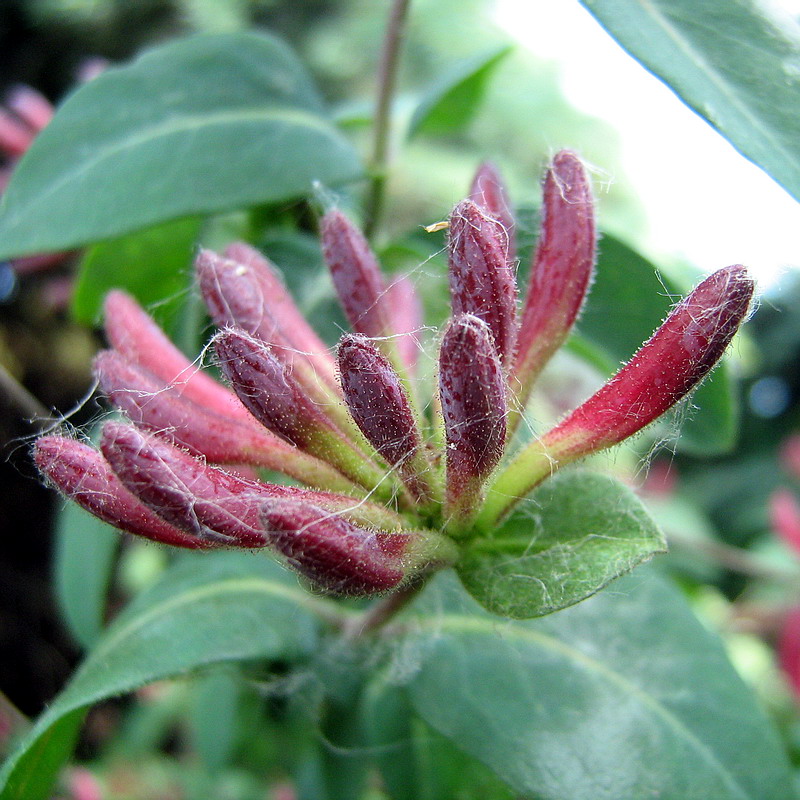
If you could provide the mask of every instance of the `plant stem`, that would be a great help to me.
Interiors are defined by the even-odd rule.
[[[374,122],[373,146],[370,164],[371,181],[365,207],[364,232],[369,239],[373,236],[382,213],[389,158],[392,103],[396,82],[399,59],[399,51],[405,30],[410,0],[393,0],[384,40],[379,71],[378,94]]]
[[[347,628],[345,632],[345,638],[356,639],[364,636],[376,630],[384,625],[413,599],[421,590],[425,584],[425,580],[420,580],[401,589],[374,603],[360,616],[348,622]]]
[[[40,401],[10,374],[4,366],[0,363],[0,396],[5,397],[5,403],[31,422],[35,427],[41,428],[45,427],[52,422],[52,416]]]

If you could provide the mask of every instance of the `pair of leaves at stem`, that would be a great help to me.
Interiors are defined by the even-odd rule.
[[[726,659],[720,642],[696,621],[680,595],[649,570],[641,570],[578,606],[539,621],[505,621],[480,609],[446,572],[438,577],[384,635],[352,645],[358,669],[325,672],[328,699],[339,704],[354,696],[348,708],[356,723],[348,740],[374,759],[392,799],[413,798],[424,768],[422,753],[432,757],[421,721],[489,770],[518,797],[601,800],[655,795],[667,799],[781,800],[792,795],[790,772],[777,737]],[[157,680],[219,662],[279,658],[304,672],[325,651],[346,659],[347,643],[324,634],[324,620],[353,614],[346,606],[307,595],[290,576],[262,555],[223,553],[188,557],[130,605],[101,637],[72,681],[24,739],[0,773],[0,799],[33,800],[47,798],[59,768],[69,756],[87,706]]]

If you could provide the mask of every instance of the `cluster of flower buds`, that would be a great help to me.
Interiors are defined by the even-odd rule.
[[[439,338],[438,387],[428,394],[418,377],[420,305],[410,276],[385,277],[364,236],[340,210],[330,210],[321,221],[322,249],[341,303],[354,332],[343,336],[334,356],[300,313],[271,262],[247,244],[233,243],[221,254],[202,250],[195,263],[200,290],[219,331],[210,344],[229,389],[188,361],[129,296],[113,292],[106,302],[106,332],[111,348],[97,356],[94,369],[103,392],[129,419],[105,423],[98,450],[66,437],[45,436],[36,443],[36,461],[45,477],[64,494],[118,528],[162,542],[190,548],[270,547],[315,585],[331,593],[363,595],[393,590],[459,558],[459,542],[496,525],[524,496],[555,469],[630,437],[684,397],[712,369],[747,313],[754,286],[741,266],[717,271],[678,304],[662,326],[617,375],[553,429],[515,450],[514,434],[538,373],[571,332],[591,282],[595,259],[596,231],[590,181],[577,155],[566,151],[556,154],[545,176],[543,220],[525,300],[517,302],[515,226],[501,179],[492,165],[479,168],[468,199],[457,205],[449,220],[448,248],[452,314]],[[259,480],[259,468],[282,473],[301,487]]]

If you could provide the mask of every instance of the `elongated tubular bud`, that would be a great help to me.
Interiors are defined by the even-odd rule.
[[[524,406],[536,377],[550,358],[567,338],[584,303],[594,272],[596,244],[596,228],[590,180],[579,158],[571,151],[561,151],[555,157],[545,176],[541,229],[522,314],[512,386],[520,405]]]
[[[376,258],[362,233],[344,214],[334,209],[325,214],[321,222],[321,233],[324,258],[329,267],[336,291],[344,311],[355,332],[371,337],[383,337],[391,335],[391,310],[387,302],[383,277]]]
[[[95,372],[104,394],[135,423],[144,426],[176,444],[219,464],[247,464],[282,472],[309,485],[336,491],[359,493],[359,488],[329,464],[302,451],[264,428],[251,416],[247,420],[226,417],[197,404],[144,368],[130,361],[116,351],[103,351],[95,358]]]
[[[133,361],[148,369],[167,383],[178,387],[182,393],[198,404],[224,415],[249,419],[249,414],[233,393],[206,374],[188,360],[138,304],[133,298],[121,291],[112,291],[107,297],[105,303],[105,332],[112,347]]]
[[[125,487],[99,452],[86,444],[61,436],[44,436],[37,440],[35,448],[35,461],[43,476],[60,492],[100,519],[124,531],[164,544],[193,549],[213,547],[215,543],[200,539],[171,525],[146,506]]]
[[[421,300],[413,282],[408,275],[393,276],[386,290],[386,300],[392,314],[392,327],[395,337],[395,341],[399,355],[408,371],[411,375],[415,374],[420,350],[419,333],[423,326],[423,312]]]
[[[285,342],[288,357],[306,359],[313,367],[318,378],[327,382],[329,386],[338,389],[335,378],[334,362],[326,347],[306,321],[288,292],[276,268],[255,249],[244,243],[239,242],[227,246],[224,257],[209,250],[201,250],[195,262],[201,292],[216,324],[220,327],[237,327],[268,343]]]
[[[388,359],[365,336],[355,335],[344,335],[340,342],[338,356],[341,383],[347,405],[353,418],[367,439],[390,465],[397,467],[404,482],[415,499],[424,503],[432,499],[433,493],[429,479],[430,465],[421,449],[420,435],[414,415],[401,381]]]
[[[616,375],[553,429],[521,451],[498,477],[481,515],[481,524],[490,525],[510,507],[558,467],[617,444],[647,426],[688,394],[709,372],[721,356],[748,312],[754,286],[744,267],[736,265],[719,270],[701,282],[694,291],[677,305],[654,334]]]
[[[447,328],[441,345],[439,383],[446,438],[446,500],[445,513],[456,527],[467,521],[479,504],[483,484],[503,455],[506,431],[506,390],[504,377],[489,328],[483,321],[474,316],[463,314],[454,318]]]
[[[23,155],[30,147],[36,135],[36,131],[29,126],[22,120],[0,107],[0,151],[11,158],[17,158]]]
[[[228,379],[237,395],[248,409],[263,425],[288,442],[331,464],[357,483],[388,498],[393,492],[393,482],[358,450],[352,444],[296,381],[293,375],[262,342],[239,331],[229,330],[221,333],[213,339],[220,368]]]
[[[395,587],[403,581],[405,574],[398,552],[403,550],[409,539],[409,534],[392,534],[384,546],[378,533],[355,525],[313,504],[290,499],[274,498],[263,502],[261,509],[262,524],[271,545],[285,556],[290,566],[323,590],[336,595],[364,596],[387,591]]]
[[[35,131],[39,132],[49,124],[54,114],[54,107],[47,98],[35,89],[27,85],[21,84],[11,89],[6,97],[6,106]]]
[[[768,505],[770,522],[772,529],[796,554],[800,554],[800,504],[792,491],[786,488],[778,488],[770,496]]]
[[[497,352],[503,365],[507,368],[512,363],[517,334],[515,269],[507,262],[507,237],[495,220],[471,200],[464,200],[455,208],[451,215],[448,241],[449,255],[449,276],[453,315],[470,314],[484,321],[490,329]]]
[[[505,233],[507,260],[511,266],[516,262],[516,248],[515,221],[509,202],[505,184],[496,166],[490,162],[483,162],[477,171],[470,190],[469,199],[481,208],[499,224]]]

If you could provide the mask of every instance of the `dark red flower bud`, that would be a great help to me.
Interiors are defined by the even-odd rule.
[[[510,205],[505,184],[496,166],[490,162],[484,162],[477,171],[470,190],[469,198],[497,222],[504,233],[507,247],[507,259],[510,265],[514,264],[516,256],[515,220]]]
[[[423,314],[422,303],[416,288],[410,276],[406,275],[394,276],[386,290],[386,302],[391,311],[393,336],[400,358],[410,374],[415,374],[421,347],[419,339],[419,334],[423,327]]]
[[[405,574],[400,557],[411,536],[406,533],[382,534],[356,525],[313,504],[288,498],[274,498],[262,503],[262,523],[270,544],[285,556],[289,565],[325,591],[339,595],[368,595],[388,591],[403,581]]]
[[[143,367],[133,363],[115,351],[103,351],[95,358],[95,373],[102,389],[116,406],[125,412],[134,423],[144,426],[169,440],[217,463],[238,465],[247,464],[282,472],[312,486],[324,487],[336,491],[356,491],[355,485],[327,463],[307,454],[260,426],[254,418],[243,419],[226,417],[197,404],[182,394],[178,387],[168,385]]]
[[[470,200],[465,200],[454,209],[450,219],[448,246],[449,250],[449,273],[453,315],[470,314],[484,321],[490,329],[497,352],[504,366],[509,366],[514,354],[517,334],[516,301],[516,283],[514,267],[507,262],[508,240],[501,228],[488,213]]]
[[[100,519],[122,530],[161,543],[191,549],[201,549],[215,546],[215,542],[200,539],[171,525],[146,506],[125,487],[99,452],[86,444],[61,436],[43,436],[37,440],[35,447],[35,461],[43,476],[60,492]]]
[[[446,513],[458,522],[466,520],[479,504],[482,486],[503,455],[506,432],[506,390],[504,377],[489,328],[483,321],[473,316],[464,314],[454,318],[447,328],[441,345],[439,383],[446,438]]]
[[[334,363],[326,347],[304,318],[285,286],[276,268],[255,249],[244,243],[235,243],[228,246],[223,257],[209,250],[202,250],[196,260],[195,265],[202,294],[216,324],[220,327],[237,327],[270,344],[278,344],[286,348],[288,359],[303,358],[312,365],[318,377],[335,387]]]
[[[198,404],[225,415],[250,419],[249,414],[233,393],[200,370],[199,366],[191,363],[142,309],[133,298],[120,291],[112,291],[107,297],[105,303],[105,331],[111,345],[130,360],[146,368],[168,384],[181,388],[182,393]]]
[[[549,359],[568,337],[582,306],[592,279],[595,263],[596,233],[591,183],[579,158],[571,151],[561,151],[555,157],[545,176],[541,230],[532,268],[521,320],[514,376],[520,403],[524,405],[536,377]]]

